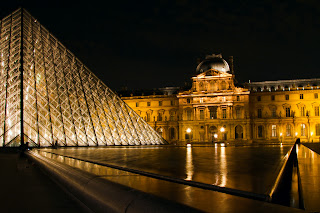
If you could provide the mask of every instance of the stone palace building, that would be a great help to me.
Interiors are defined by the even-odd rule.
[[[152,94],[121,94],[123,100],[150,125],[170,143],[209,143],[223,141],[236,141],[286,142],[293,142],[297,137],[306,142],[320,142],[319,91],[320,79],[307,79],[254,82],[245,83],[242,87],[234,86],[235,78],[233,70],[233,60],[230,56],[229,64],[222,58],[221,54],[213,54],[206,57],[196,68],[196,74],[192,79],[192,88],[182,91],[175,87],[162,88]]]

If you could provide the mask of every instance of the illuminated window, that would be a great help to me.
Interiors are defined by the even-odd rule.
[[[205,118],[204,114],[204,110],[202,109],[200,109],[200,120],[204,120],[204,116]]]
[[[315,109],[315,116],[319,116],[319,106],[315,106],[314,111]]]
[[[289,95],[285,95],[285,100],[289,100]]]
[[[203,103],[203,98],[200,98],[200,103]]]
[[[272,126],[272,132],[271,136],[273,137],[277,137],[277,133],[276,129],[277,131],[276,125],[272,125],[271,128]]]
[[[147,106],[150,106],[152,104],[149,102],[147,102]]]
[[[301,124],[301,136],[306,136],[306,125],[305,124]]]
[[[289,137],[291,136],[291,126],[292,125],[288,124],[286,126],[286,136]]]
[[[315,126],[316,132],[316,136],[320,136],[320,124],[316,124]]]
[[[305,115],[305,107],[303,105],[300,109],[300,113],[301,117],[304,117]]]
[[[159,106],[162,106],[162,101],[159,101]]]
[[[287,107],[286,110],[286,117],[290,117],[291,116],[290,111],[291,113],[290,107]]]
[[[262,109],[258,109],[257,113],[258,112],[257,114],[258,118],[262,118]]]
[[[257,96],[257,101],[261,101],[261,96]]]
[[[227,114],[226,109],[222,109],[222,118],[225,119],[227,118]]]
[[[300,93],[300,99],[303,99],[304,98],[302,93],[301,95]]]
[[[275,100],[275,96],[273,95],[271,95],[271,100],[274,101]]]
[[[314,93],[314,98],[317,99],[318,99],[318,93]]]

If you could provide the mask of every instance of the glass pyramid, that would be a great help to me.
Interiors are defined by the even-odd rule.
[[[112,145],[132,145],[163,144],[167,142],[116,95],[50,33],[34,18],[25,9],[19,9],[0,21],[0,146],[17,146],[28,141],[30,146],[42,147],[55,145],[64,146],[89,146]]]

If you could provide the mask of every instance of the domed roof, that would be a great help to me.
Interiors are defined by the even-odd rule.
[[[223,59],[221,54],[213,54],[211,55],[207,55],[205,60],[204,60],[197,66],[196,71],[197,73],[201,73],[206,71],[212,69],[222,72],[226,72],[230,71],[230,69],[228,63]]]

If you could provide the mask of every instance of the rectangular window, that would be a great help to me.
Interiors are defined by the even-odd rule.
[[[285,95],[285,100],[289,100],[289,95]]]
[[[204,110],[202,109],[200,109],[200,120],[204,120],[204,116],[205,118],[204,114]]]
[[[162,121],[163,119],[162,113],[158,113],[158,121]]]
[[[275,100],[275,96],[273,95],[271,95],[271,100],[274,101]]]
[[[315,126],[316,130],[316,136],[320,136],[320,124],[316,124]]]
[[[191,103],[191,101],[188,97],[187,102],[187,103]]]
[[[276,108],[272,108],[271,114],[274,119],[276,116]]]
[[[203,98],[200,98],[200,103],[203,103]]]
[[[263,126],[259,125],[261,126],[258,126],[258,137],[261,138],[263,137]]]
[[[170,115],[170,121],[174,121],[174,112],[171,112]]]
[[[289,137],[291,136],[291,125],[287,124],[286,127],[286,136]]]
[[[227,118],[227,110],[226,109],[222,109],[222,118],[225,119]]]
[[[300,109],[300,113],[301,117],[304,117],[305,115],[305,107],[303,105]]]
[[[239,119],[241,118],[241,112],[240,108],[236,108],[236,118]]]
[[[191,110],[188,110],[187,113],[187,120],[191,120]]]
[[[159,106],[162,106],[162,101],[159,101]]]
[[[262,118],[262,109],[258,109],[257,114],[258,118]]]
[[[300,99],[303,99],[304,98],[302,93],[301,95],[300,93]]]
[[[210,119],[217,119],[217,107],[209,107],[210,113]]]
[[[306,125],[305,124],[301,124],[301,136],[306,136]]]
[[[147,106],[150,106],[152,104],[149,102],[147,102]]]
[[[240,96],[237,96],[237,101],[240,101]]]
[[[319,106],[315,106],[314,110],[315,108],[315,116],[319,116]]]
[[[257,96],[257,101],[261,101],[261,96]]]
[[[272,135],[270,136],[275,137],[277,137],[277,130],[276,132],[277,128],[276,130],[276,125],[272,125]]]
[[[151,116],[152,115],[148,112],[147,111],[147,116],[146,121],[149,122],[150,122]]]
[[[318,99],[318,93],[314,93],[314,98],[317,99]]]
[[[287,107],[286,110],[286,117],[290,117],[290,111],[291,113],[290,107]]]
[[[136,102],[136,107],[139,107],[139,102]]]
[[[174,106],[174,100],[171,100],[170,102],[171,106]]]

